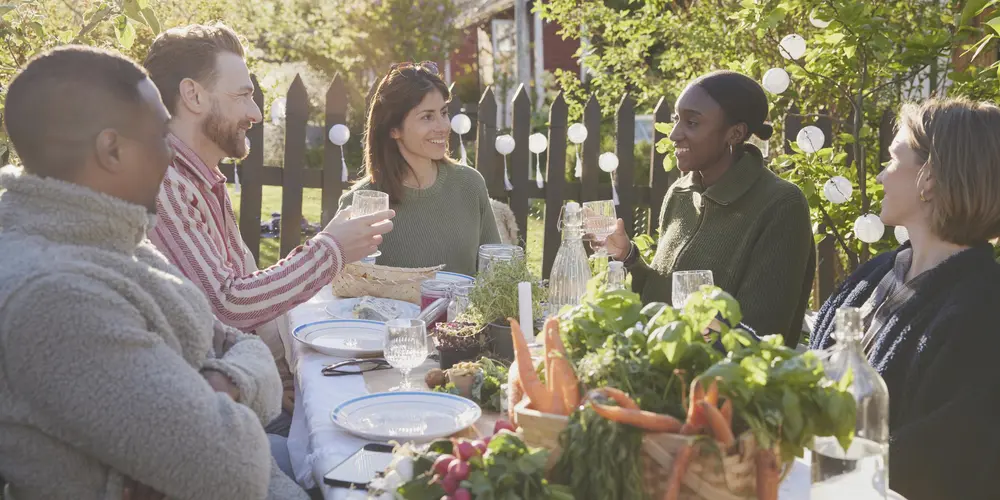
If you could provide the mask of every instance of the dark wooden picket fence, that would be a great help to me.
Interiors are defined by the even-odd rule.
[[[589,134],[581,150],[583,169],[580,181],[566,181],[567,154],[574,152],[567,143],[568,107],[562,95],[557,96],[549,110],[547,165],[544,187],[540,189],[530,177],[528,138],[531,133],[531,106],[527,89],[519,88],[514,98],[512,132],[517,146],[507,159],[512,192],[504,189],[504,159],[495,149],[497,106],[492,89],[487,89],[478,103],[464,104],[455,97],[450,104],[452,115],[463,111],[473,119],[473,128],[464,138],[470,157],[485,179],[492,198],[508,203],[515,215],[522,244],[527,241],[530,199],[543,199],[545,204],[542,267],[544,277],[549,275],[560,241],[557,225],[560,209],[568,199],[581,202],[612,198],[612,188],[608,176],[599,169],[601,135],[614,134],[619,165],[615,177],[620,203],[617,212],[631,232],[645,232],[654,236],[659,224],[659,208],[667,190],[678,174],[662,169],[663,156],[653,148],[649,158],[636,159],[634,153],[635,101],[626,94],[617,106],[613,130],[602,129],[602,112],[596,98],[591,97],[584,107],[583,120]],[[250,155],[238,165],[242,189],[239,226],[244,239],[255,256],[259,258],[262,186],[282,186],[280,254],[285,256],[301,242],[303,188],[322,189],[322,224],[326,224],[336,213],[339,198],[355,178],[359,165],[349,165],[351,179],[341,182],[341,162],[339,148],[326,139],[321,170],[306,168],[306,131],[309,118],[309,97],[301,79],[296,77],[287,93],[283,168],[263,164],[263,126],[253,127],[248,134],[251,144]],[[832,293],[838,276],[834,237],[826,236],[818,245],[817,299],[823,300]],[[325,131],[337,124],[346,124],[348,102],[343,80],[338,76],[332,80],[325,98]],[[669,122],[672,112],[669,100],[662,97],[654,111],[655,122]],[[793,141],[802,126],[800,118],[790,116],[784,127],[786,141]],[[635,179],[636,161],[649,161],[649,178]],[[831,136],[829,119],[821,119],[815,124],[825,131],[828,147]],[[452,132],[450,143],[454,157],[458,157],[459,136]],[[265,110],[262,92],[258,86],[253,97],[260,108]],[[223,165],[222,170],[230,181],[234,178],[232,165]],[[637,212],[641,215],[645,210],[644,227],[635,227]],[[663,137],[658,130],[654,136],[654,143]]]

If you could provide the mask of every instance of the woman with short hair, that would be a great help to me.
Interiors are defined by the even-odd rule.
[[[832,347],[835,311],[844,306],[861,308],[864,332],[862,345],[869,360],[888,385],[890,404],[890,486],[910,500],[996,498],[995,474],[1000,470],[1000,381],[995,358],[1000,349],[996,316],[1000,308],[1000,266],[988,241],[1000,235],[1000,108],[991,104],[949,99],[902,107],[898,132],[890,148],[891,162],[877,177],[885,189],[880,216],[885,225],[906,227],[910,240],[894,251],[883,253],[860,267],[821,308],[811,343],[813,350]]]

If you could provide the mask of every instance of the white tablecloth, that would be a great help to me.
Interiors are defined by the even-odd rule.
[[[368,394],[364,378],[359,376],[324,377],[321,372],[323,366],[341,359],[318,353],[298,342],[294,342],[292,364],[296,379],[296,407],[288,441],[288,445],[296,480],[307,489],[320,485],[325,500],[361,499],[367,497],[361,492],[329,487],[323,483],[323,476],[340,462],[346,459],[368,442],[343,431],[332,422],[331,413],[336,406],[352,398]],[[314,298],[294,309],[290,315],[292,329],[309,322],[331,319],[324,309],[334,298],[330,287],[325,287]],[[783,500],[807,500],[809,496],[809,466],[807,461],[797,460],[793,469],[781,488],[779,498]],[[902,497],[893,495],[889,498],[902,500]]]

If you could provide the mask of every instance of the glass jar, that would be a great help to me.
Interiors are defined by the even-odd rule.
[[[490,265],[496,262],[505,262],[510,261],[516,258],[524,259],[524,249],[517,245],[501,244],[484,244],[479,247],[477,272],[481,275],[489,269]]]
[[[422,282],[420,290],[421,298],[421,310],[425,309],[437,300],[442,298],[446,299],[450,299],[453,286],[453,282],[444,280],[429,279]],[[447,315],[447,307],[441,313],[434,318],[427,319],[427,328],[430,332],[437,323],[446,319]]]
[[[461,283],[453,285],[451,301],[448,308],[447,315],[448,322],[455,321],[458,316],[465,312],[469,305],[469,295],[474,287],[474,283]]]

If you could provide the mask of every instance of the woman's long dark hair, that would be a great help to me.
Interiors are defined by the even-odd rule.
[[[439,91],[447,103],[450,99],[450,92],[445,82],[438,76],[434,70],[424,65],[407,65],[393,68],[380,81],[371,99],[364,136],[364,165],[366,173],[375,187],[389,195],[390,203],[397,204],[401,201],[403,194],[403,181],[408,171],[412,171],[412,167],[403,158],[396,140],[391,137],[391,131],[402,126],[403,120],[410,111],[417,107],[427,94],[433,91]]]

